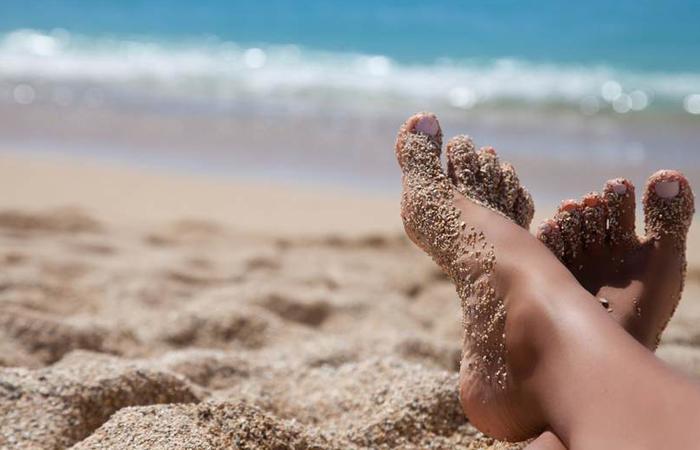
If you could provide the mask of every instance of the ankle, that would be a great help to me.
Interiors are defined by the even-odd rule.
[[[546,336],[555,325],[551,298],[538,293],[526,293],[524,288],[511,303],[507,301],[506,330],[506,361],[508,377],[505,386],[495,389],[491,386],[486,386],[467,372],[465,363],[469,360],[464,358],[460,380],[461,403],[470,420],[482,431],[490,435],[501,439],[521,441],[539,435],[547,425],[536,389],[541,384],[532,382],[538,380],[542,361],[551,346],[551,340],[547,340]]]
[[[506,347],[511,357],[509,361],[512,370],[518,370],[529,373],[533,365],[537,364],[538,360],[552,350],[553,336],[557,336],[557,331],[560,326],[560,318],[575,308],[573,302],[563,296],[545,289],[524,288],[512,298],[507,300],[506,339]]]
[[[526,288],[517,297],[517,301],[508,303],[506,325],[506,341],[508,372],[511,379],[511,385],[516,387],[518,401],[514,404],[523,404],[528,406],[524,410],[513,409],[510,414],[522,425],[522,429],[532,433],[537,433],[552,426],[553,414],[550,402],[545,400],[551,397],[551,391],[569,387],[567,379],[557,376],[551,377],[551,367],[556,366],[569,349],[566,342],[568,332],[567,327],[578,328],[596,310],[588,306],[597,306],[588,292],[571,288],[566,295],[555,289],[534,289]]]

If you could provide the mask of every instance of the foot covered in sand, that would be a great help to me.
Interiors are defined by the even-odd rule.
[[[639,238],[635,232],[635,197],[633,184],[624,178],[608,180],[602,194],[595,192],[587,194],[580,201],[570,200],[564,201],[553,218],[546,221],[539,227],[538,236],[566,266],[589,292],[597,297],[601,303],[621,325],[641,343],[651,349],[656,349],[660,336],[674,312],[682,293],[686,264],[686,237],[694,212],[694,197],[687,179],[678,171],[662,170],[649,177],[644,197],[645,237]]]
[[[440,158],[442,134],[435,115],[420,112],[408,119],[398,132],[396,153],[403,175],[401,214],[407,235],[445,271],[456,286],[463,312],[464,336],[460,376],[460,391],[462,406],[472,422],[482,431],[492,436],[509,439],[522,439],[534,435],[543,424],[527,395],[523,394],[521,379],[529,370],[526,330],[536,329],[542,308],[529,292],[546,292],[553,283],[542,275],[550,268],[555,272],[566,272],[556,259],[525,230],[534,214],[530,195],[521,186],[511,165],[500,163],[496,151],[489,147],[477,151],[467,136],[454,137],[446,146],[448,173],[443,172]],[[538,262],[530,267],[522,261]]]

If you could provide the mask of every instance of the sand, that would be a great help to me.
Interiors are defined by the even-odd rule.
[[[464,449],[521,448],[523,444],[497,443],[476,431],[461,412],[457,396],[457,373],[461,342],[459,301],[453,288],[428,257],[413,247],[403,235],[398,215],[398,199],[317,189],[244,183],[110,167],[79,161],[34,160],[5,154],[0,161],[0,448],[271,448],[460,448]],[[700,378],[700,241],[695,228],[691,229],[689,278],[682,302],[663,339],[658,356],[689,374]],[[546,207],[537,212],[540,218],[552,211]]]

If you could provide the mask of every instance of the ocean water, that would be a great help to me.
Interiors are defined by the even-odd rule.
[[[0,6],[0,143],[15,148],[56,148],[61,152],[88,153],[138,161],[184,161],[178,165],[276,177],[351,181],[356,184],[395,184],[395,166],[390,152],[377,152],[391,145],[397,124],[413,111],[429,109],[438,112],[448,132],[464,130],[500,147],[515,148],[524,164],[547,157],[553,148],[563,164],[587,162],[594,156],[602,167],[631,167],[640,173],[655,166],[681,167],[691,172],[700,166],[700,1],[591,1],[580,3],[543,0],[535,2],[387,1],[270,0],[265,2],[158,0],[44,0],[35,2],[4,0]]]
[[[112,98],[137,93],[171,98],[216,100],[219,104],[244,100],[296,103],[297,107],[321,107],[336,103],[379,109],[427,103],[459,109],[521,105],[577,108],[588,115],[603,112],[631,113],[652,109],[673,113],[700,113],[700,2],[593,1],[577,4],[554,1],[523,2],[395,1],[268,1],[264,2],[159,0],[143,1],[37,1],[4,0],[0,17],[0,80],[5,80],[5,97],[12,81],[103,85]],[[31,87],[15,93],[21,102],[46,94]],[[77,95],[65,89],[51,93],[59,103]]]

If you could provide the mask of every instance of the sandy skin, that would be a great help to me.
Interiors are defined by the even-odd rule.
[[[596,192],[587,194],[580,201],[570,200],[564,201],[555,216],[541,224],[537,237],[548,246],[591,294],[595,295],[616,321],[641,343],[652,350],[658,346],[660,336],[677,307],[683,288],[686,264],[686,239],[694,211],[694,197],[687,179],[678,171],[662,170],[649,177],[644,195],[645,236],[639,238],[635,232],[635,202],[634,187],[630,181],[622,178],[608,180],[601,194]]]
[[[462,302],[465,330],[461,371],[461,403],[470,420],[487,434],[510,440],[526,439],[550,428],[568,448],[652,448],[669,444],[669,431],[676,446],[687,446],[698,438],[691,431],[690,412],[700,406],[700,390],[695,384],[664,366],[611,319],[599,303],[543,245],[510,220],[513,216],[478,194],[494,189],[460,188],[459,184],[470,177],[455,178],[453,174],[474,173],[472,169],[460,170],[459,161],[451,159],[450,179],[442,171],[440,161],[441,133],[434,115],[422,113],[409,119],[400,130],[396,150],[403,173],[402,217],[408,236],[432,257],[452,279]],[[466,160],[485,161],[477,173],[498,173],[495,151],[482,152]],[[665,398],[647,395],[651,389],[665,388]],[[652,214],[660,212],[652,206]]]

